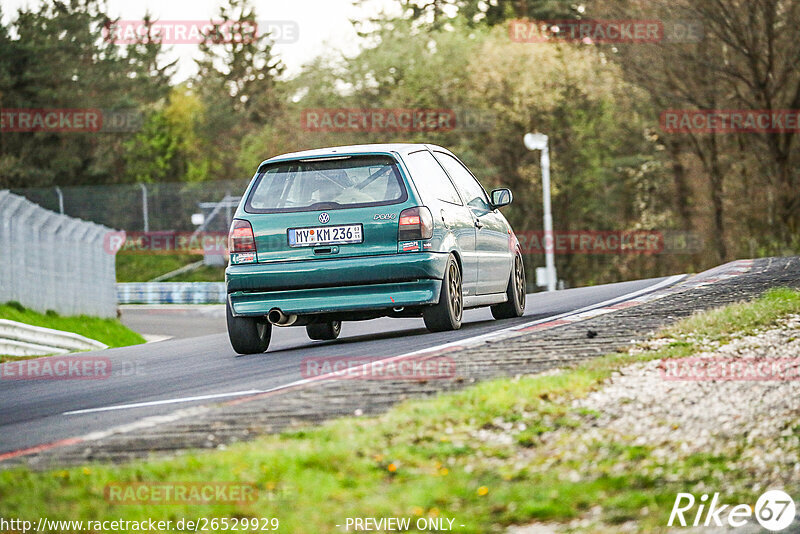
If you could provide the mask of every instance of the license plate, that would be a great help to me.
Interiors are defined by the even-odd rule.
[[[361,225],[344,225],[342,226],[299,228],[288,229],[289,246],[295,247],[318,246],[325,245],[346,244],[359,243],[363,243],[363,234]]]

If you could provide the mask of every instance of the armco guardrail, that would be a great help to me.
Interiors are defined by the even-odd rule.
[[[74,333],[30,325],[0,318],[0,354],[25,356],[47,354],[61,354],[73,351],[82,351],[104,349],[108,346],[95,340]]]
[[[213,304],[226,303],[226,290],[224,282],[144,282],[140,283],[117,283],[117,299],[120,304]]]
[[[115,268],[115,256],[104,248],[104,238],[110,228],[52,212],[7,191],[0,191],[0,303],[13,300],[38,311],[53,310],[63,315],[83,314],[111,318],[116,315]]]

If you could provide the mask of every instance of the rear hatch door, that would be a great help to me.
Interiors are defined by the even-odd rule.
[[[272,262],[338,258],[397,253],[397,243],[399,214],[409,203],[409,193],[396,160],[388,154],[372,154],[287,160],[264,164],[259,170],[244,204],[245,218],[251,222],[255,235],[258,263]]]

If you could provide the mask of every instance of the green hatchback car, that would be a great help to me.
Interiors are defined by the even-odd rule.
[[[381,317],[422,317],[431,332],[460,329],[463,309],[489,306],[496,319],[522,316],[526,297],[525,275],[519,244],[506,218],[497,209],[513,201],[510,189],[495,189],[489,196],[473,175],[451,152],[439,146],[420,144],[373,144],[311,150],[274,157],[261,164],[243,196],[230,229],[229,242],[230,263],[226,270],[228,335],[235,352],[242,354],[265,352],[269,345],[273,326],[305,326],[311,340],[332,340],[339,336],[342,321],[365,320]]]

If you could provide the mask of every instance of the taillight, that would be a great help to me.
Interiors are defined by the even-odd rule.
[[[251,225],[248,221],[239,219],[234,219],[229,234],[229,241],[228,246],[232,263],[254,263],[256,260],[256,248],[253,230]]]
[[[433,232],[433,219],[430,210],[424,206],[405,209],[400,213],[399,222],[398,241],[424,240],[432,238]]]

